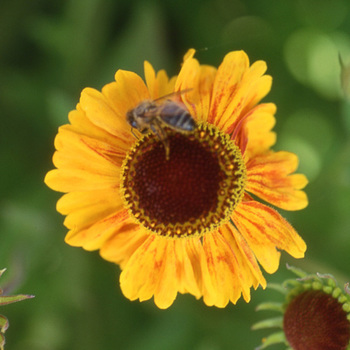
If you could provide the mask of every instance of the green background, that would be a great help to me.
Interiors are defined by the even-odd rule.
[[[350,139],[350,109],[340,89],[340,67],[338,57],[340,52],[344,62],[350,64],[350,3],[344,0],[231,1],[227,0],[181,1],[43,0],[0,0],[0,160],[1,164],[0,231],[0,268],[9,268],[1,280],[1,286],[9,286],[9,292],[35,294],[35,299],[1,307],[0,312],[10,319],[10,327],[6,333],[8,350],[159,349],[192,349],[196,350],[253,349],[271,331],[251,331],[251,324],[275,314],[267,312],[254,312],[261,301],[282,300],[274,291],[253,291],[250,304],[240,299],[236,306],[230,304],[224,309],[210,308],[190,295],[180,295],[169,310],[158,310],[152,301],[142,303],[129,301],[122,296],[118,284],[119,269],[100,258],[97,252],[88,252],[64,244],[65,230],[62,217],[55,210],[55,204],[60,195],[47,188],[42,181],[46,172],[52,168],[53,142],[58,126],[66,123],[69,110],[74,109],[82,89],[87,86],[98,88],[113,80],[115,71],[120,68],[134,71],[142,75],[143,60],[147,59],[158,69],[165,68],[171,76],[178,72],[183,54],[191,47],[196,48],[199,62],[217,66],[228,51],[244,49],[252,61],[265,60],[274,79],[272,91],[265,99],[278,105],[277,122],[278,141],[274,149],[294,151],[301,158],[299,171],[305,173],[311,181],[306,190],[310,200],[308,208],[299,212],[283,212],[309,245],[305,260],[294,260],[284,253],[279,271],[274,275],[265,275],[269,282],[279,282],[293,275],[284,268],[286,261],[310,272],[333,273],[341,285],[350,279]],[[275,346],[270,349],[284,349],[284,346]]]

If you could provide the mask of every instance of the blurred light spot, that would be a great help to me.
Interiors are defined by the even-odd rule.
[[[302,109],[290,116],[283,126],[279,134],[278,141],[278,149],[288,150],[297,154],[300,160],[300,166],[297,171],[306,174],[310,180],[315,179],[319,174],[324,164],[323,159],[325,159],[331,150],[333,142],[336,138],[335,131],[331,122],[330,118],[334,118],[334,115],[328,117],[320,113],[316,110],[310,109]]]
[[[349,99],[350,101],[350,61],[345,63],[340,53],[339,56],[339,61],[341,68],[341,85],[345,98]]]
[[[337,136],[330,119],[334,119],[334,115],[327,116],[320,113],[314,109],[301,109],[292,114],[285,122],[279,136],[281,139],[290,135],[294,135],[305,140],[323,157],[330,149],[332,145],[332,141]]]
[[[348,36],[342,33],[335,34],[331,36],[309,29],[304,29],[293,33],[286,43],[285,50],[285,59],[288,67],[297,80],[311,87],[323,96],[331,99],[338,98],[342,96],[340,85],[340,67],[338,57],[339,53],[350,49],[350,40]]]

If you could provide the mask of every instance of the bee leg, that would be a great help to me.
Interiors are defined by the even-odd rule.
[[[151,127],[152,130],[156,135],[162,142],[164,146],[165,150],[166,160],[169,160],[170,152],[170,148],[169,141],[167,135],[165,131],[162,127],[160,122],[157,120],[155,120]]]
[[[135,129],[132,127],[131,130],[132,135],[138,140],[139,140],[138,136],[135,134],[133,130]]]
[[[166,156],[166,160],[169,160],[170,154],[170,149],[169,140],[167,137],[162,140],[165,150]]]

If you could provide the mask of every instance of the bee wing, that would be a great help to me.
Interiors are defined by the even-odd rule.
[[[164,99],[169,99],[171,97],[181,95],[190,91],[194,89],[191,88],[187,88],[189,89],[186,89],[178,91],[173,92],[162,96],[154,100],[154,102],[156,102],[160,101]]]

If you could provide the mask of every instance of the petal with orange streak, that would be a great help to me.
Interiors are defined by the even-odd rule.
[[[55,147],[57,151],[53,157],[53,163],[57,168],[68,169],[75,169],[84,170],[105,175],[113,176],[118,175],[118,170],[121,166],[126,154],[125,152],[107,143],[72,132],[69,127],[70,126],[65,125],[59,128],[59,132],[55,139]]]
[[[96,222],[105,218],[123,209],[124,203],[120,195],[118,190],[99,190],[97,191],[71,192],[61,197],[57,204],[57,210],[62,209],[67,213],[64,222],[65,226],[70,229],[80,230],[88,227],[92,225]],[[76,204],[79,198],[82,202],[84,200],[83,204],[78,208]],[[67,214],[68,209],[72,209],[68,212]]]
[[[306,177],[301,174],[290,174],[295,171],[298,165],[298,157],[294,154],[289,152],[281,151],[279,152],[269,152],[268,154],[257,156],[249,160],[247,164],[247,178],[246,191],[253,193],[262,199],[274,205],[286,210],[297,210],[305,208],[308,204],[306,193],[300,190],[305,187],[308,182]]]
[[[198,299],[202,296],[201,286],[202,284],[202,275],[200,265],[200,257],[203,251],[201,243],[199,238],[189,239],[191,238],[184,240],[183,239],[175,240],[175,251],[177,259],[176,263],[178,266],[177,271],[178,289],[180,293],[189,293],[193,295]]]
[[[154,296],[156,305],[160,308],[164,309],[170,306],[175,299],[178,291],[175,277],[176,275],[176,262],[173,241],[151,234],[130,258],[120,276],[120,284],[122,292],[128,299],[133,300],[139,299],[141,301],[147,300]]]
[[[266,64],[262,61],[258,61],[249,67],[249,60],[246,54],[242,51],[235,51],[226,55],[222,63],[219,67],[214,84],[211,108],[209,116],[209,121],[214,124],[227,133],[231,133],[240,121],[259,100],[270,90],[271,84],[271,77],[262,75],[266,72]]]
[[[178,292],[193,294],[197,299],[201,297],[201,277],[198,254],[200,254],[201,247],[199,239],[189,240],[170,240],[154,235],[150,235],[129,259],[125,265],[120,278],[121,288],[125,296],[132,300],[139,299],[140,301],[147,300],[154,296],[154,301],[157,306],[162,309],[168,308],[174,301]]]
[[[145,241],[149,235],[145,229],[141,225],[130,223],[132,224],[125,225],[120,228],[120,230],[113,235],[107,240],[105,242],[100,249],[100,254],[102,258],[120,265],[121,269],[123,269],[130,258],[134,253]]]
[[[244,238],[254,253],[258,261],[268,273],[274,273],[279,266],[280,254],[279,250],[284,250],[295,258],[303,258],[306,250],[306,244],[288,222],[275,210],[256,201],[242,201],[235,210],[232,216],[233,221],[238,230]]]
[[[266,286],[266,281],[262,274],[254,253],[242,235],[236,230],[234,226],[230,224],[226,224],[221,227],[220,231],[225,239],[234,250],[241,253],[236,255],[242,270],[244,271],[243,276],[245,280],[243,287],[242,293],[244,298],[247,302],[250,300],[250,286],[252,286],[256,289],[260,284],[264,289]]]
[[[192,116],[197,120],[206,121],[208,117],[209,110],[213,85],[215,77],[217,71],[216,68],[208,65],[200,65],[196,59],[192,58],[192,54],[188,54],[185,60],[178,77],[177,78],[175,88],[176,91],[184,91],[190,89],[190,91],[182,96],[182,100],[185,104]]]
[[[228,126],[224,128],[226,124],[230,125],[236,122],[243,107],[245,98],[246,91],[242,89],[242,79],[245,73],[249,68],[249,60],[247,55],[242,51],[234,51],[226,55],[222,63],[218,68],[213,87],[212,100],[209,113],[208,122],[212,123],[225,131]]]
[[[225,307],[229,301],[235,304],[241,295],[244,284],[244,272],[241,268],[238,257],[240,253],[236,246],[232,247],[218,231],[211,232],[203,237],[203,247],[204,253],[201,262],[203,277],[203,301],[209,306]]]
[[[255,107],[248,112],[244,117],[244,123],[243,130],[246,134],[248,140],[245,152],[245,158],[249,159],[256,155],[260,154],[265,153],[275,144],[276,140],[276,132],[271,131],[274,126],[276,121],[274,115],[276,111],[276,106],[272,103],[266,103],[264,104],[260,104]]]
[[[88,227],[83,229],[75,228],[71,229],[67,234],[65,238],[65,242],[70,245],[83,247],[85,249],[90,251],[95,250],[101,248],[110,237],[118,232],[123,225],[129,224],[133,222],[129,215],[128,211],[126,209],[120,208],[120,210],[107,217],[102,218],[94,223]]]
[[[247,89],[247,93],[246,97],[245,106],[242,111],[242,115],[246,114],[251,109],[255,106],[270,92],[272,84],[272,77],[268,75],[264,75],[267,69],[266,63],[263,61],[255,61],[251,66],[247,74],[243,79],[244,81],[245,79],[249,82],[249,86]]]

